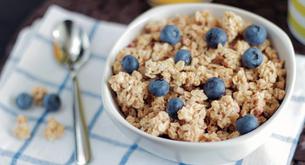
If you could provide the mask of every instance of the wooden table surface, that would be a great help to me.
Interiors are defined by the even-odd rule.
[[[97,19],[127,24],[140,14],[149,9],[150,7],[145,0],[78,0],[48,0],[40,6],[27,18],[11,40],[6,52],[9,53],[17,35],[22,28],[26,26],[31,24],[34,20],[42,16],[51,4],[56,4],[70,10],[85,14],[89,16]],[[244,9],[253,12],[266,18],[281,27],[290,37],[293,43],[296,53],[305,54],[305,46],[300,43],[293,37],[288,28],[287,21],[287,0],[242,0],[214,0],[213,2],[217,3],[226,4]],[[303,130],[299,146],[296,153],[294,157],[294,164],[305,165],[305,131]],[[4,61],[3,59],[0,61]]]

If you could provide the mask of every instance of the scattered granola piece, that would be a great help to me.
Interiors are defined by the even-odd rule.
[[[44,87],[36,86],[38,87],[34,87],[32,90],[32,94],[34,102],[36,105],[42,105],[43,99],[44,97],[47,93],[48,92],[46,88]]]
[[[56,140],[57,139],[63,136],[64,132],[64,126],[53,118],[49,118],[51,119],[48,119],[46,128],[45,129],[44,134],[46,139],[50,141]]]
[[[16,126],[13,132],[14,132],[14,134],[18,139],[23,140],[28,139],[30,136],[30,129],[28,124],[27,117],[22,115],[20,115],[17,117],[17,121]]]

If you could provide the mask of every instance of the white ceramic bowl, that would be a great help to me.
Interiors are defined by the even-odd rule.
[[[128,137],[135,141],[138,141],[138,145],[150,152],[166,159],[193,164],[218,164],[227,163],[239,160],[252,152],[262,144],[271,134],[279,116],[285,109],[285,107],[291,96],[295,78],[295,63],[293,46],[289,38],[285,33],[285,32],[269,21],[259,16],[243,10],[236,8],[223,5],[205,3],[203,4],[182,4],[163,6],[151,9],[140,16],[131,23],[127,29],[114,46],[108,57],[105,68],[104,76],[102,82],[102,97],[105,110],[106,110],[116,126]],[[285,60],[285,65],[287,72],[286,95],[280,107],[272,117],[262,125],[253,131],[245,135],[225,141],[217,142],[196,143],[176,141],[152,136],[134,127],[130,124],[121,116],[119,107],[117,106],[107,81],[112,74],[111,66],[119,50],[126,46],[139,34],[143,27],[148,21],[155,20],[160,20],[179,15],[192,14],[198,10],[210,10],[214,16],[221,17],[225,11],[232,11],[239,15],[246,20],[262,25],[268,30],[268,36],[272,41],[273,45],[278,52],[281,59]]]

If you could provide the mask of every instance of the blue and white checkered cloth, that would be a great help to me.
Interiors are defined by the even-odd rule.
[[[89,62],[81,71],[79,76],[86,116],[89,127],[91,144],[92,144],[93,160],[92,164],[98,165],[102,164],[113,165],[119,164],[144,165],[166,164],[167,165],[184,164],[181,162],[172,162],[155,156],[147,152],[124,136],[115,126],[104,111],[101,102],[99,90],[105,59],[112,46],[125,29],[125,25],[94,20],[85,16],[71,12],[65,10],[56,6],[52,6],[41,20],[36,21],[32,26],[25,29],[20,33],[15,46],[7,62],[1,75],[0,84],[0,165],[13,164],[27,165],[32,164],[43,165],[74,164],[74,148],[72,122],[72,111],[71,84],[68,73],[53,60],[53,53],[50,38],[50,32],[53,26],[61,20],[69,18],[73,20],[82,27],[89,33],[92,44],[92,56]],[[305,113],[305,88],[303,88],[305,80],[305,57],[297,56],[297,74],[296,89],[287,110],[284,111],[281,119],[282,123],[271,136],[266,144],[247,157],[234,164],[258,164],[262,165],[277,164],[289,164],[296,147],[298,137],[304,121]],[[60,112],[54,113],[49,113],[38,107],[25,111],[18,110],[14,104],[14,97],[22,91],[26,91],[30,92],[31,88],[37,86],[42,86],[47,87],[49,91],[59,93],[63,101],[63,106]],[[59,140],[51,142],[45,140],[43,133],[46,121],[49,117],[53,117],[65,125],[66,130],[64,136]],[[31,130],[31,138],[24,141],[17,140],[13,135],[11,131],[15,122],[16,118],[20,113],[28,117]]]

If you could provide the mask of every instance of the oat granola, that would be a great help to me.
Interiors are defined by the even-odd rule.
[[[34,103],[37,105],[41,105],[43,101],[44,96],[46,95],[48,91],[46,91],[48,90],[44,87],[36,86],[38,87],[34,87],[32,90],[32,94]]]
[[[232,12],[225,12],[222,18],[216,18],[208,11],[198,11],[191,15],[179,16],[160,21],[154,21],[146,24],[143,31],[125,48],[118,53],[112,66],[113,74],[108,81],[119,106],[127,121],[134,126],[152,135],[165,137],[174,140],[198,142],[221,141],[240,136],[235,124],[238,119],[248,114],[254,115],[260,124],[264,123],[278,108],[285,95],[285,87],[286,73],[283,60],[279,59],[277,52],[268,38],[261,44],[257,46],[252,46],[243,39],[242,33],[249,23],[238,15]],[[217,77],[223,79],[225,86],[225,93],[221,98],[210,101],[201,86],[206,83],[208,78]],[[255,47],[263,52],[263,62],[257,68],[251,69],[244,67],[241,62],[241,58],[245,51],[251,47]],[[213,27],[220,27],[226,32],[227,42],[223,45],[219,44],[215,49],[209,48],[204,38],[205,34]],[[171,44],[161,41],[160,33],[166,25],[174,25],[179,29],[181,37],[179,43]],[[169,83],[170,90],[166,95],[158,97],[152,95],[149,91],[149,82],[155,79],[162,79]],[[121,62],[125,55],[133,55],[138,61],[138,68],[130,74],[124,72]],[[178,98],[182,100],[184,105],[177,113],[177,118],[171,117],[167,111],[168,102],[172,98]],[[188,66],[184,61],[175,62],[174,56],[180,49],[187,50],[191,53],[191,62]]]
[[[47,140],[52,141],[57,139],[63,136],[64,132],[64,126],[56,120],[53,118],[49,118],[51,119],[48,119],[46,127],[44,131],[44,135]]]
[[[28,122],[27,117],[22,115],[19,115],[16,120],[17,121],[16,126],[13,131],[13,132],[15,136],[16,137],[21,140],[24,140],[29,138],[30,136],[30,130]]]

